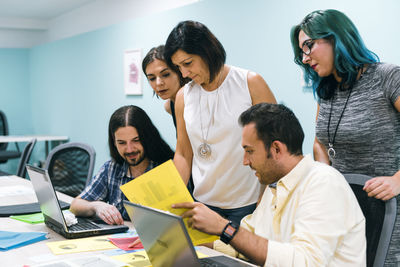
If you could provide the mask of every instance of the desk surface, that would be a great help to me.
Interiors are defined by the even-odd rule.
[[[11,142],[28,142],[35,138],[38,140],[36,141],[68,141],[70,137],[66,136],[58,136],[38,135],[5,135],[7,136],[0,135],[0,143]]]
[[[0,217],[0,230],[7,231],[29,232],[33,231],[42,232],[48,232],[48,239],[32,244],[4,252],[0,252],[1,266],[19,266],[41,264],[35,261],[31,258],[39,256],[47,257],[49,256],[53,257],[49,261],[61,260],[71,258],[82,257],[100,253],[99,251],[87,252],[59,255],[53,255],[49,248],[47,247],[46,242],[65,240],[65,238],[48,228],[44,223],[36,224],[30,224],[9,218]],[[0,178],[0,187],[15,186],[23,186],[27,191],[31,189],[31,193],[26,192],[23,194],[7,196],[0,194],[0,205],[10,205],[36,202],[37,200],[30,181],[16,176],[4,176]],[[221,253],[205,247],[200,247],[200,251],[210,256],[221,255]],[[73,198],[67,195],[57,192],[57,194],[59,199],[70,203]],[[133,228],[132,222],[125,222],[125,224],[131,228]]]
[[[1,264],[3,266],[21,266],[31,264],[39,264],[28,258],[42,254],[51,254],[51,252],[45,243],[48,241],[53,241],[64,240],[64,238],[47,227],[44,223],[36,224],[30,224],[9,218],[0,217],[0,229],[4,231],[32,232],[49,232],[48,238],[50,239],[4,252],[0,252]],[[20,178],[16,176],[4,176],[0,178],[0,187],[13,186],[22,186],[28,190],[31,189],[31,193],[23,193],[25,194],[6,196],[0,195],[0,205],[10,205],[37,202],[36,194],[35,196],[30,180]],[[72,201],[72,197],[58,192],[57,194],[59,199],[69,203]]]

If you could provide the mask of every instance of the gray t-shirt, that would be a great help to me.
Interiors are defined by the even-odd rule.
[[[334,145],[336,155],[331,164],[342,173],[358,173],[368,175],[372,177],[381,176],[393,176],[400,168],[400,113],[394,108],[394,104],[400,95],[400,66],[382,63],[377,63],[369,66],[361,78],[355,83],[337,130]],[[330,128],[330,142],[332,142],[335,131],[349,92],[336,90],[333,100],[321,100],[319,113],[316,128],[316,136],[328,149],[328,122],[332,103],[332,110]],[[397,266],[397,258],[400,253],[400,216],[397,216],[389,247],[389,251],[385,261],[385,266]],[[397,214],[400,214],[400,195],[397,195]]]
[[[365,174],[373,177],[380,176],[393,176],[400,168],[400,114],[394,107],[394,103],[400,95],[400,67],[391,64],[377,63],[369,66],[360,79],[355,83],[336,133],[334,144],[336,156],[331,165],[343,173],[356,173]],[[332,112],[329,132],[331,144],[333,139],[338,122],[349,94],[348,90],[344,91],[336,90],[333,100],[321,100],[320,109],[316,126],[316,135],[319,141],[328,148],[328,122],[332,105]]]

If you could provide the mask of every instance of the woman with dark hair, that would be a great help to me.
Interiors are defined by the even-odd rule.
[[[142,69],[147,78],[148,81],[153,90],[153,94],[157,94],[157,97],[161,97],[163,100],[167,100],[164,105],[165,110],[172,116],[175,127],[176,127],[176,121],[175,110],[174,106],[176,95],[179,89],[185,85],[189,80],[182,77],[182,76],[178,69],[167,65],[165,61],[164,54],[164,45],[160,45],[160,46],[152,48],[146,55],[142,62]]]
[[[310,84],[318,101],[318,110],[316,126],[316,136],[314,144],[314,155],[315,159],[331,165],[343,173],[359,173],[374,177],[365,183],[364,190],[371,196],[384,201],[396,196],[398,205],[397,212],[400,213],[400,109],[400,67],[392,64],[380,63],[377,55],[367,49],[355,26],[349,18],[341,12],[336,10],[319,10],[311,13],[304,18],[300,24],[294,26],[291,31],[291,40],[296,62],[303,69],[306,82]],[[398,217],[395,229],[393,233],[386,264],[390,265],[396,263],[395,254],[400,255],[400,247],[398,243],[400,236],[400,221]]]
[[[126,198],[119,187],[166,161],[173,158],[174,153],[168,145],[162,138],[145,111],[136,106],[131,105],[119,108],[112,115],[109,122],[108,133],[108,141],[111,159],[103,164],[99,171],[79,196],[75,198],[71,204],[71,210],[75,215],[82,216],[97,216],[107,223],[112,224],[122,224],[124,220],[129,220],[129,217],[122,203]]]
[[[157,97],[161,97],[165,101],[164,106],[165,110],[172,116],[174,125],[176,129],[175,101],[176,95],[179,89],[185,85],[190,79],[183,78],[181,74],[178,69],[173,66],[169,67],[166,62],[164,56],[164,45],[160,45],[160,46],[152,48],[146,55],[142,62],[142,67],[143,71],[147,78],[149,83],[153,90],[153,94],[157,94]],[[191,194],[193,193],[193,181],[190,176],[187,186],[188,189]]]
[[[177,136],[178,136],[174,162],[186,184],[192,174],[194,185],[193,195],[196,200],[204,203],[217,212],[231,220],[239,223],[242,217],[253,212],[262,189],[252,170],[242,165],[241,129],[238,123],[239,115],[250,106],[262,102],[276,103],[275,98],[263,78],[257,74],[237,67],[225,65],[226,54],[222,45],[206,26],[198,22],[192,21],[182,21],[174,28],[167,39],[165,47],[165,59],[170,67],[178,67],[183,77],[192,79],[176,95]]]

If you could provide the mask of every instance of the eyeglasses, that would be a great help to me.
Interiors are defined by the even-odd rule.
[[[306,55],[310,55],[311,53],[312,48],[315,43],[315,40],[313,39],[310,39],[306,40],[303,44],[302,49],[300,51],[300,55],[302,58],[304,54]]]

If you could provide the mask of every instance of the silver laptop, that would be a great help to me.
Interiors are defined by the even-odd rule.
[[[28,165],[26,167],[40,206],[40,208],[43,214],[45,223],[48,227],[67,238],[77,238],[123,232],[127,231],[129,227],[122,225],[109,225],[99,219],[83,218],[77,217],[79,223],[68,227],[58,201],[57,196],[53,187],[47,170]]]
[[[153,267],[169,266],[174,267],[201,266],[225,266],[229,267],[242,266],[255,266],[239,260],[225,256],[217,256],[199,259],[196,253],[187,230],[181,217],[164,211],[152,208],[129,202],[124,200],[124,205],[132,221]]]

